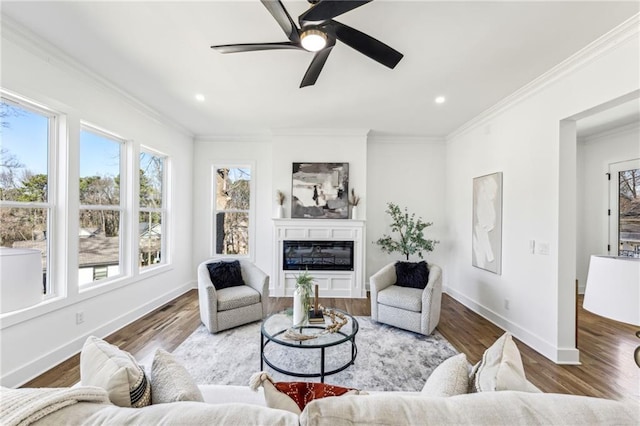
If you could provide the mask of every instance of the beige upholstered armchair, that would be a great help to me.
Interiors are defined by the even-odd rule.
[[[200,317],[202,322],[212,334],[223,330],[263,319],[266,315],[269,292],[269,276],[248,260],[240,260],[241,274],[245,285],[230,287],[217,290],[211,280],[207,264],[214,262],[226,261],[223,259],[210,259],[198,265],[198,290]]]
[[[424,290],[416,288],[403,287],[395,285],[396,280],[395,262],[385,266],[370,278],[371,317],[376,321],[425,335],[430,335],[436,327],[439,321],[441,309],[442,287],[442,275],[440,266],[428,264],[429,275],[427,284]]]

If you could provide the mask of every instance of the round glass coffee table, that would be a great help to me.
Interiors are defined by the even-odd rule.
[[[263,369],[265,363],[276,371],[290,376],[307,378],[320,377],[321,382],[324,382],[325,376],[335,374],[344,370],[354,363],[357,355],[357,349],[355,338],[359,328],[357,320],[352,316],[340,310],[332,309],[332,311],[338,312],[346,317],[347,323],[334,333],[324,333],[325,324],[308,324],[293,328],[292,317],[283,313],[276,313],[271,315],[264,320],[261,329],[260,368]],[[300,334],[317,336],[315,338],[306,340],[293,340],[285,339],[284,335],[290,329]],[[345,345],[349,346],[340,348],[340,352],[332,355],[332,365],[325,369],[326,349]],[[271,343],[279,346],[280,356],[278,360],[272,359],[265,349]],[[313,352],[306,354],[307,350],[319,349],[320,355],[319,362],[305,362],[304,355],[308,361]],[[293,353],[283,354],[287,351],[304,352],[302,361],[297,365],[292,361],[296,358]],[[307,366],[315,364],[319,371],[305,372],[301,365]],[[325,315],[325,323],[330,324],[330,319]]]

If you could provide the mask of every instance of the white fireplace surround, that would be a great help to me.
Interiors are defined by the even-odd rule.
[[[364,278],[365,238],[365,224],[364,220],[300,219],[274,219],[274,238],[275,244],[273,260],[274,262],[272,282],[270,293],[274,297],[292,296],[295,288],[296,278],[302,271],[283,270],[283,244],[284,240],[333,241],[353,241],[354,266],[352,271],[313,270],[309,270],[309,274],[314,277],[315,283],[319,285],[319,297],[352,298],[366,298],[366,290]]]

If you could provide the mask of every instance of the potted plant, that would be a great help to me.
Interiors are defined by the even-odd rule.
[[[392,220],[391,231],[398,234],[397,239],[385,234],[375,242],[382,250],[389,253],[398,252],[403,254],[408,262],[409,256],[417,253],[420,258],[423,259],[423,252],[431,252],[439,241],[435,240],[425,239],[422,231],[433,223],[429,222],[423,222],[419,216],[416,220],[415,213],[409,214],[406,207],[402,210],[399,206],[390,202],[387,205],[386,213],[390,215]]]
[[[312,286],[314,278],[305,270],[303,273],[299,274],[296,280],[296,287],[294,292],[293,311],[293,326],[299,326],[303,325],[307,318],[310,309],[313,292]]]

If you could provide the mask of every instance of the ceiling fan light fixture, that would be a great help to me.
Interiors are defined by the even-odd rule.
[[[316,28],[310,28],[303,31],[300,36],[301,40],[301,44],[304,49],[308,51],[315,52],[319,51],[325,47],[327,43],[327,37],[326,33]]]

